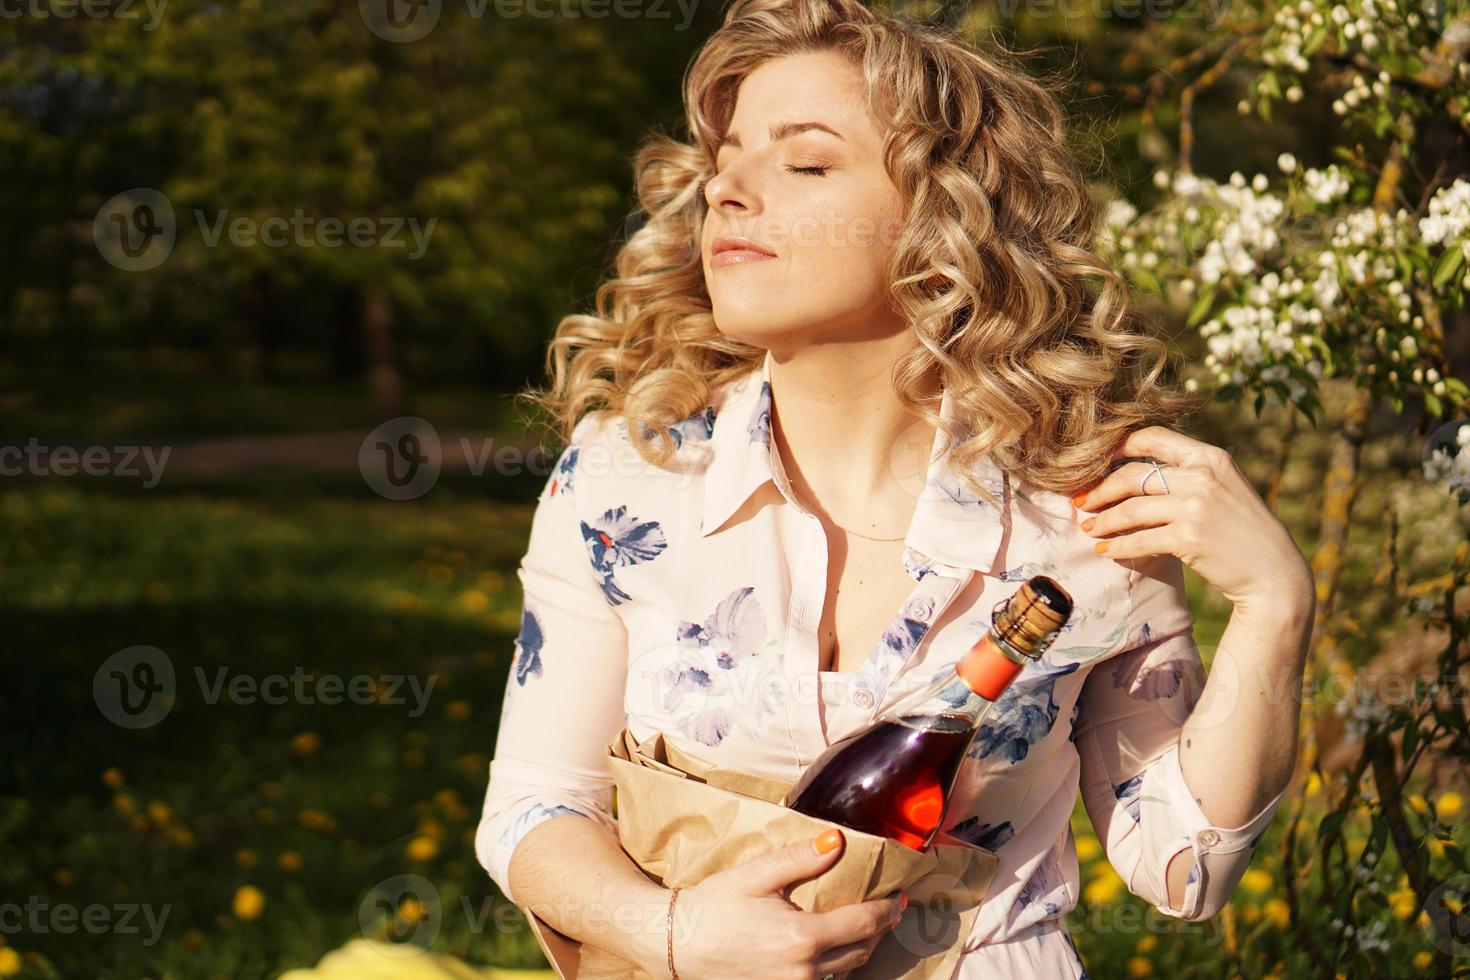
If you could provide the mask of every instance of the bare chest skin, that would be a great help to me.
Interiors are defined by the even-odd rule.
[[[819,670],[850,672],[858,670],[867,658],[886,627],[912,592],[915,584],[902,565],[903,541],[873,542],[838,531],[829,531],[827,586],[818,633]]]

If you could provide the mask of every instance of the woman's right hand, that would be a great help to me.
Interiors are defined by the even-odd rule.
[[[748,862],[712,874],[697,885],[682,889],[676,903],[674,929],[674,965],[682,980],[743,980],[819,980],[829,974],[842,974],[866,964],[878,942],[896,925],[908,900],[902,893],[852,904],[821,913],[805,912],[784,897],[788,886],[826,871],[839,859],[845,843],[840,829],[832,828],[814,838],[798,841]]]

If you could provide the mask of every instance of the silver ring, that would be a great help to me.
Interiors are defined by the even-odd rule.
[[[1152,465],[1152,469],[1144,474],[1140,481],[1139,488],[1139,494],[1142,495],[1146,494],[1146,484],[1150,477],[1157,473],[1163,487],[1163,493],[1167,494],[1170,492],[1166,480],[1157,460],[1150,460]]]

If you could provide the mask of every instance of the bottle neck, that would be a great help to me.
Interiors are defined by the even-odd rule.
[[[1026,658],[1010,649],[987,632],[956,664],[955,670],[966,686],[978,696],[988,701],[997,701],[1023,668]]]

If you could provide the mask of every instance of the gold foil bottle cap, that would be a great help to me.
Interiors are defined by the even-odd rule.
[[[997,604],[993,611],[991,635],[1002,645],[1031,660],[1038,660],[1053,641],[1073,610],[1073,599],[1056,581],[1046,576],[1035,576],[1026,581],[1009,599]]]

